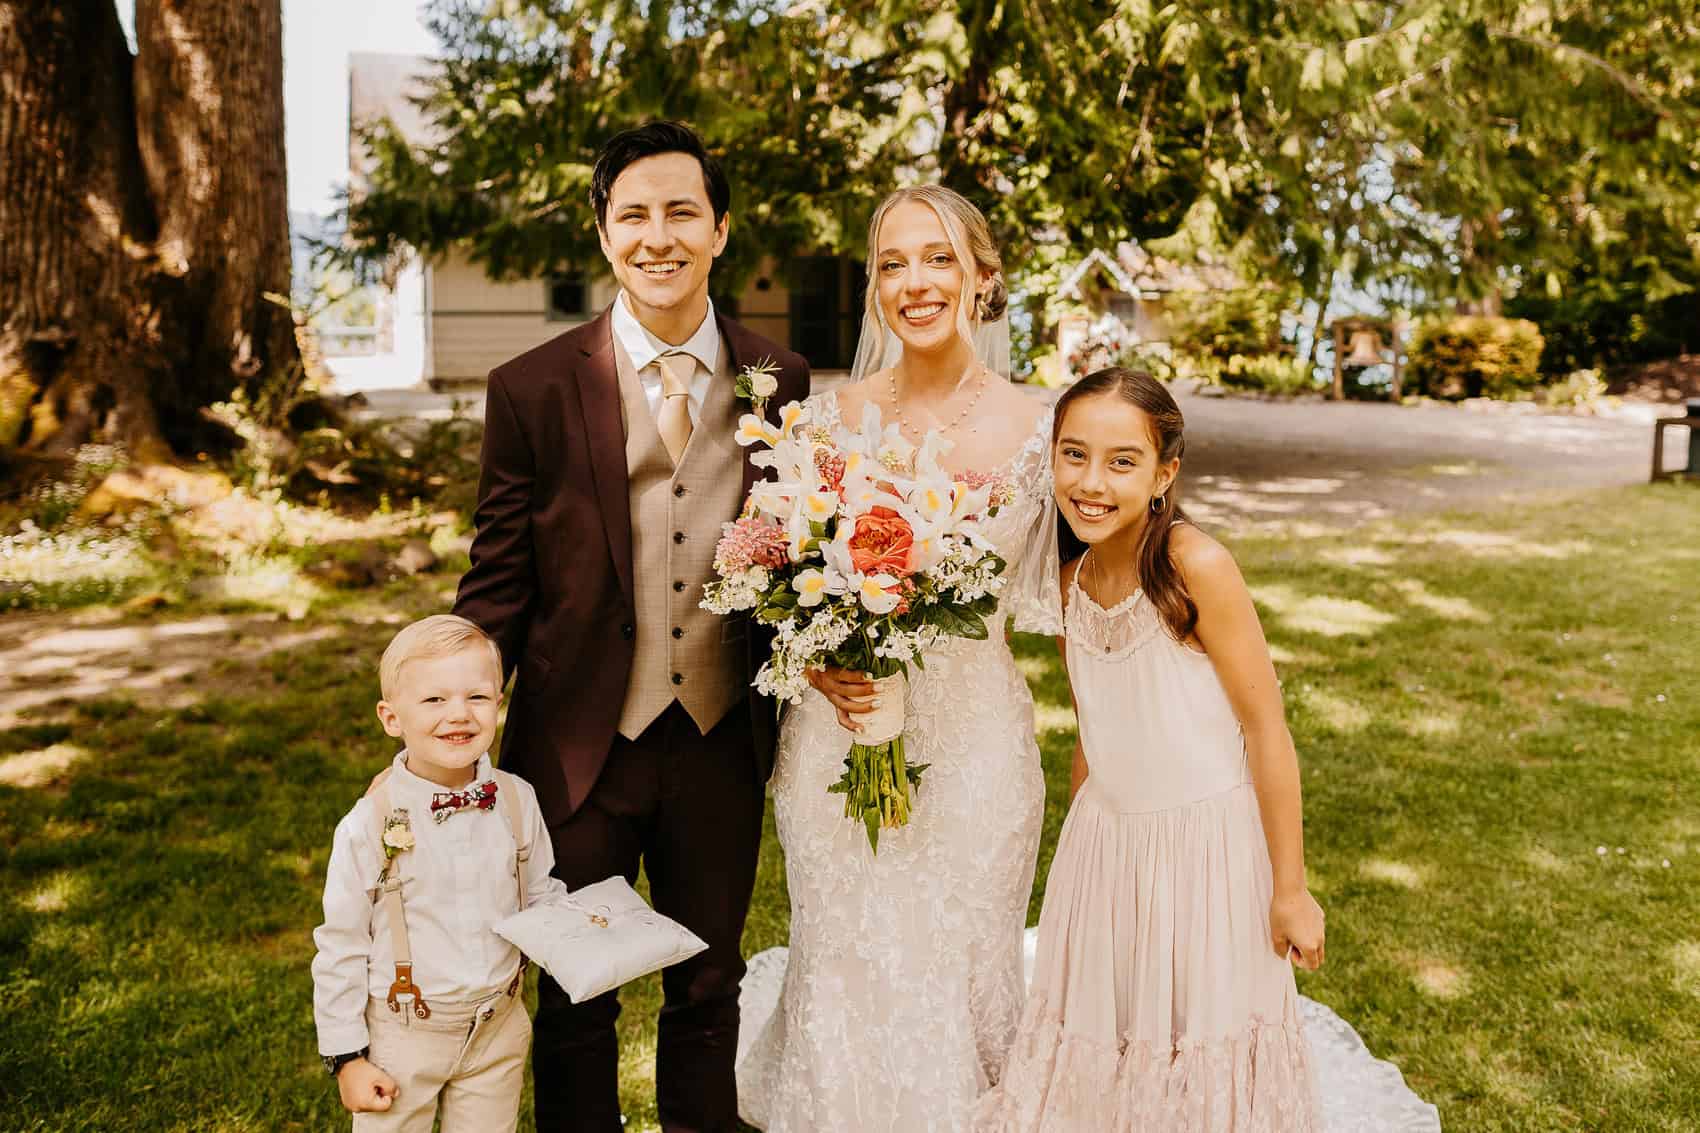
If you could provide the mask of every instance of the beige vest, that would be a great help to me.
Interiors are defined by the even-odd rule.
[[[631,359],[616,338],[614,348],[626,432],[636,623],[635,654],[619,723],[619,734],[635,740],[674,700],[678,700],[704,735],[747,695],[745,622],[708,613],[700,608],[703,584],[714,579],[712,561],[723,524],[735,517],[743,502],[741,467],[746,453],[734,441],[741,406],[735,396],[727,346],[722,342],[719,368],[709,385],[699,417],[677,470],[668,456]]]

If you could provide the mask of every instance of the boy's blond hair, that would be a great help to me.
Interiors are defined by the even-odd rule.
[[[407,661],[421,658],[449,656],[474,645],[482,645],[488,649],[498,672],[502,670],[502,659],[499,647],[478,625],[463,617],[451,614],[438,614],[423,618],[405,627],[396,634],[382,655],[379,669],[381,693],[385,700],[391,699],[401,668]]]

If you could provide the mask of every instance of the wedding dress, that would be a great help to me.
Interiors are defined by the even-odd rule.
[[[770,1133],[834,1130],[849,1133],[954,1133],[967,1127],[973,1105],[1002,1067],[1024,1002],[1023,934],[1043,816],[1045,792],[1028,687],[1005,641],[1005,624],[1013,614],[1019,628],[1058,632],[1048,599],[1057,594],[1050,468],[1050,413],[1046,411],[1024,446],[999,471],[1014,490],[1014,501],[984,523],[985,534],[1009,563],[1007,586],[984,642],[955,638],[925,655],[925,670],[911,669],[906,745],[911,764],[927,764],[908,826],[881,832],[876,856],[861,825],[844,817],[842,797],[826,790],[839,777],[850,740],[826,699],[812,690],[784,716],[771,787],[791,902],[790,948],[756,956],[747,979],[737,1078],[743,1119]],[[809,402],[817,422],[838,424],[837,398],[828,392]],[[760,985],[782,982],[776,1010]]]

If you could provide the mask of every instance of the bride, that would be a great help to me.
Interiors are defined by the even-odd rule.
[[[872,216],[868,245],[871,274],[852,384],[809,400],[816,421],[858,420],[871,403],[913,443],[936,431],[951,442],[946,469],[1002,476],[1015,497],[983,529],[1010,566],[1006,586],[986,640],[953,639],[926,655],[926,669],[911,670],[907,741],[910,763],[928,764],[908,826],[881,832],[876,856],[861,825],[844,817],[841,797],[829,793],[872,689],[860,675],[831,670],[810,674],[816,690],[783,719],[772,789],[791,902],[790,948],[756,956],[744,986],[746,1048],[738,1059],[739,1106],[744,1119],[771,1133],[820,1129],[951,1133],[966,1127],[974,1100],[995,1079],[1007,1052],[1023,1002],[1022,938],[1040,835],[1045,793],[1029,691],[1004,638],[1007,621],[1032,632],[1058,633],[1054,506],[1050,502],[1049,409],[1008,381],[1008,337],[1001,261],[983,214],[964,198],[940,186],[894,191]],[[763,1014],[781,977],[777,1006]]]

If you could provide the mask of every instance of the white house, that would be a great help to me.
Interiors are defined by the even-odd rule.
[[[552,276],[517,280],[494,280],[463,254],[453,253],[404,269],[387,304],[380,304],[380,319],[393,318],[393,336],[381,325],[379,341],[395,341],[394,352],[371,359],[327,359],[340,378],[351,367],[387,367],[398,384],[481,382],[496,365],[589,319],[610,302],[618,290],[604,263],[565,266]],[[864,278],[861,264],[844,257],[803,254],[782,265],[768,262],[727,312],[756,331],[803,354],[818,372],[849,368],[859,327]],[[425,139],[431,129],[409,99],[433,64],[423,56],[359,53],[350,56],[350,125],[390,118],[408,138]],[[357,186],[365,157],[350,134],[350,181]]]
[[[1111,252],[1094,248],[1062,275],[1057,296],[1071,304],[1071,309],[1059,319],[1057,331],[1058,353],[1065,358],[1106,317],[1119,323],[1136,343],[1166,344],[1173,334],[1171,302],[1176,293],[1230,290],[1243,284],[1228,266],[1206,262],[1182,263],[1152,254],[1134,241],[1123,241]]]

